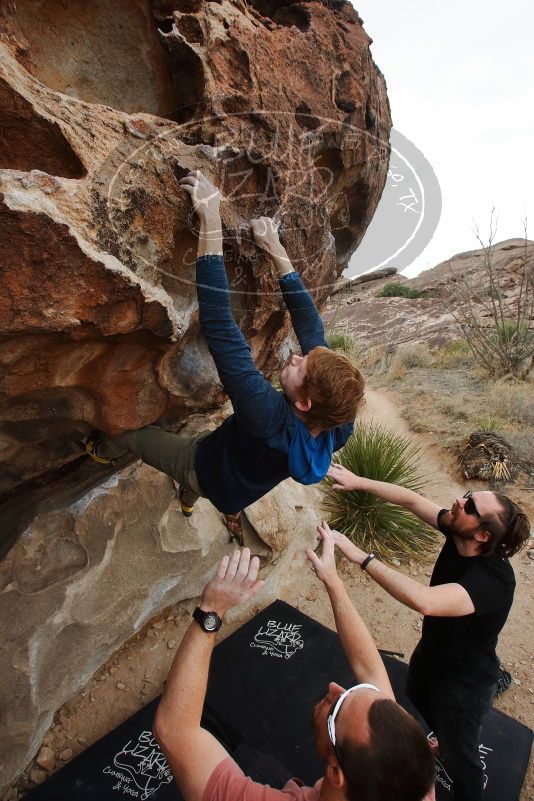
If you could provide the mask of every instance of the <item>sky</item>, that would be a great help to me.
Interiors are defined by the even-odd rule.
[[[394,127],[415,144],[431,164],[441,187],[443,207],[439,225],[430,243],[403,273],[413,276],[460,252],[480,247],[473,233],[474,220],[484,236],[488,231],[491,208],[495,205],[498,215],[497,241],[522,236],[522,218],[530,215],[529,238],[534,240],[534,46],[532,40],[534,25],[534,6],[530,0],[509,0],[505,3],[484,0],[451,0],[444,4],[432,0],[352,0],[364,23],[364,28],[373,41],[370,52],[386,79]]]

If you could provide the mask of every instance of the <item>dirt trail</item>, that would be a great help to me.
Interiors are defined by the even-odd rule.
[[[362,416],[366,422],[374,421],[386,426],[399,434],[406,436],[420,448],[420,460],[421,472],[429,481],[424,493],[447,506],[458,494],[462,495],[466,491],[464,485],[454,477],[456,470],[453,457],[439,446],[432,438],[432,434],[417,434],[412,431],[407,422],[399,413],[399,405],[394,396],[383,390],[378,391],[366,389],[366,403]]]

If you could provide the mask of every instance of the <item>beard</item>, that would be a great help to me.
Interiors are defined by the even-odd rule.
[[[451,515],[451,522],[447,522],[445,518],[452,513],[449,511],[447,515],[443,515],[439,522],[439,530],[446,536],[453,536],[467,541],[472,540],[475,538],[474,532],[465,532],[457,530],[457,529]]]

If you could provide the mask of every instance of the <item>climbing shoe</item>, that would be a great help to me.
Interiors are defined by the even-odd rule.
[[[184,495],[186,491],[186,488],[180,486],[178,493],[180,504],[181,511],[184,517],[191,517],[193,512],[193,506],[187,505],[184,501]]]
[[[89,436],[82,441],[85,452],[92,459],[96,462],[100,464],[111,464],[111,459],[103,457],[98,454],[98,439],[94,437]]]

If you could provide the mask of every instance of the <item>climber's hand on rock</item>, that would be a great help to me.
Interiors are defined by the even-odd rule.
[[[262,216],[262,217],[251,220],[251,228],[256,244],[271,255],[278,255],[284,249],[280,242],[277,225],[273,219],[268,217]]]
[[[318,538],[322,543],[321,553],[317,554],[313,549],[307,549],[306,554],[317,576],[327,587],[333,585],[339,578],[337,572],[335,558],[335,545],[333,532],[325,521],[321,521],[323,522],[317,526]]]
[[[193,208],[201,219],[218,217],[221,198],[218,188],[199,170],[191,172],[186,176],[177,182],[190,196]]]
[[[279,276],[292,272],[293,268],[286,251],[280,241],[278,231],[277,225],[273,219],[264,216],[259,218],[251,220],[251,228],[256,244],[270,255],[274,261],[274,265]]]
[[[214,611],[222,617],[227,610],[233,607],[246,602],[263,586],[264,582],[257,579],[259,568],[259,560],[257,556],[251,558],[250,548],[245,548],[241,551],[237,550],[230,556],[224,556],[218,567],[216,575],[208,583],[203,591],[200,608],[205,611]]]

